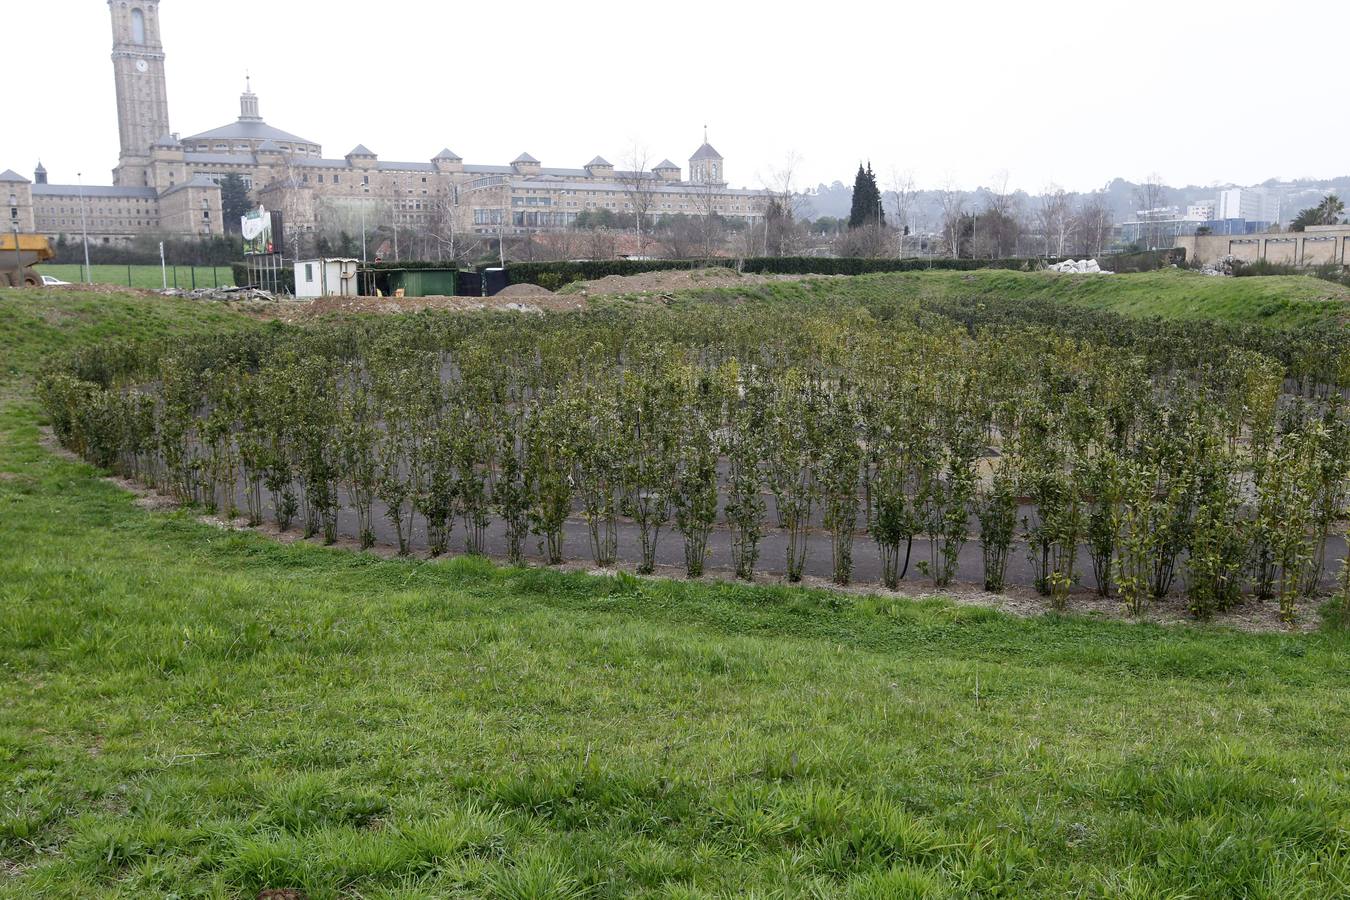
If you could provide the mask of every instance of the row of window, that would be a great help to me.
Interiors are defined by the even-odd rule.
[[[136,227],[150,227],[155,223],[148,220],[140,220],[105,218],[93,218],[84,223],[91,227],[119,227],[123,228]],[[77,227],[82,224],[79,218],[66,218],[38,217],[38,225],[55,226],[73,226]]]

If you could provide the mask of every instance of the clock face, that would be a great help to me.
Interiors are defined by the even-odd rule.
[[[148,70],[148,63],[143,59],[136,61],[135,66],[138,71],[143,73]]]

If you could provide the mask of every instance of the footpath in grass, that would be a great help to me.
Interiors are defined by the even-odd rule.
[[[1158,628],[1057,617],[1023,620],[937,601],[910,603],[787,589],[650,581],[498,567],[480,560],[392,561],[217,529],[182,513],[148,512],[89,468],[46,452],[21,371],[0,406],[0,897],[254,897],[271,888],[313,897],[539,897],[1334,897],[1350,890],[1350,796],[1345,747],[1350,728],[1350,645],[1343,634],[1251,635],[1209,628]],[[112,317],[59,319],[35,337],[43,348],[133,328],[126,307]],[[167,328],[229,328],[200,305],[182,305]]]
[[[169,288],[188,289],[231,285],[235,282],[230,266],[167,266],[163,271],[159,265],[92,265],[89,274],[92,283],[141,289],[160,290],[166,282]],[[85,283],[85,267],[81,264],[43,264],[38,267],[41,273],[75,284]]]

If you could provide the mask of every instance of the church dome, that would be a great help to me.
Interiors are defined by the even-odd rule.
[[[280,145],[290,145],[282,148],[299,153],[318,156],[321,148],[317,143],[267,124],[260,115],[257,95],[249,87],[241,96],[241,115],[236,122],[214,129],[183,138],[181,142],[190,150],[204,150],[211,151],[221,150],[216,143],[226,143],[225,152],[236,152],[236,144],[248,143],[250,150],[258,150],[263,143],[270,141]]]

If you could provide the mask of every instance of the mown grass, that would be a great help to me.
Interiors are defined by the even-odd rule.
[[[498,567],[481,560],[393,561],[222,531],[183,513],[148,513],[86,466],[55,457],[39,446],[37,411],[23,393],[0,400],[0,858],[0,897],[254,897],[265,888],[301,889],[309,897],[1200,897],[1332,897],[1350,892],[1350,796],[1345,747],[1350,728],[1350,645],[1343,634],[1249,635],[1209,628],[1169,629],[1059,617],[1022,620],[936,600],[912,603],[793,589],[665,582]],[[46,346],[141,328],[139,316],[101,323],[96,316],[55,321]],[[183,305],[170,318],[175,329],[228,327],[209,306]]]
[[[163,273],[159,265],[92,265],[89,270],[92,283],[142,289],[159,290],[164,286],[165,275],[170,288],[190,289],[194,287],[210,287],[234,284],[233,272],[229,266],[167,266]],[[85,283],[85,272],[83,264],[43,264],[38,267],[41,273],[75,284]]]
[[[1235,279],[1212,277],[1184,270],[1104,276],[1085,276],[993,270],[959,272],[934,270],[770,285],[749,292],[786,298],[851,298],[861,301],[909,296],[956,299],[1044,300],[1136,317],[1267,325],[1282,328],[1329,326],[1346,327],[1350,320],[1350,289],[1309,275]],[[731,292],[746,293],[746,289],[732,288]]]

